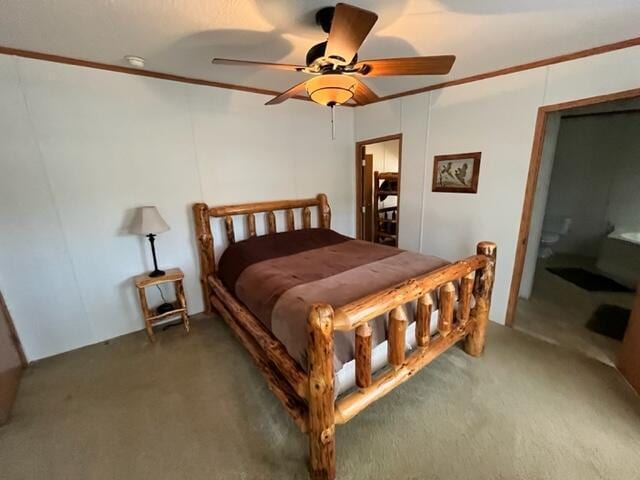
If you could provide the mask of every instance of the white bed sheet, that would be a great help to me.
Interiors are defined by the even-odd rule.
[[[355,358],[343,365],[341,369],[335,375],[334,391],[336,396],[346,392],[355,386]],[[387,349],[388,341],[385,341],[373,348],[371,356],[372,370],[373,374],[388,365],[387,356]],[[415,331],[416,323],[412,322],[407,327],[405,338],[405,351],[410,351],[416,348]],[[430,331],[432,335],[437,332],[438,318],[438,309],[432,312],[430,319]]]

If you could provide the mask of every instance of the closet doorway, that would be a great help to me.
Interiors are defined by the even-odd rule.
[[[393,246],[398,246],[400,190],[400,185],[402,133],[388,136],[361,141],[356,143],[356,214],[357,238],[368,241]]]

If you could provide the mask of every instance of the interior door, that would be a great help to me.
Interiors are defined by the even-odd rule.
[[[8,311],[0,292],[0,425],[7,421],[16,395],[23,368],[25,361]]]
[[[373,154],[363,154],[362,169],[362,187],[361,191],[362,219],[362,226],[363,240],[369,241],[373,241]]]
[[[621,372],[632,386],[640,393],[640,285],[636,293],[635,300],[627,330],[619,353],[617,365]]]

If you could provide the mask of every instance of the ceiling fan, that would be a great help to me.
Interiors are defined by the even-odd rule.
[[[211,63],[220,65],[251,66],[301,72],[314,75],[314,77],[298,84],[268,101],[265,105],[274,105],[301,94],[306,91],[311,100],[322,105],[333,107],[351,101],[359,105],[364,105],[376,101],[379,97],[358,77],[370,77],[404,75],[440,75],[449,73],[455,60],[455,56],[451,55],[393,58],[359,61],[357,52],[378,19],[377,13],[339,2],[335,7],[324,7],[316,13],[316,23],[329,35],[327,40],[312,47],[306,54],[306,66],[298,65],[215,58]]]

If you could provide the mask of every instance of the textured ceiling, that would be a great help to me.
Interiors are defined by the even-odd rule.
[[[306,50],[326,37],[314,23],[313,16],[318,8],[332,4],[325,1],[297,0],[4,0],[0,4],[0,45],[107,63],[124,65],[122,57],[128,54],[146,57],[148,70],[282,91],[305,78],[303,73],[263,70],[246,67],[213,66],[210,62],[213,56],[303,64]],[[640,0],[354,0],[350,3],[375,11],[381,17],[359,53],[360,59],[437,54],[456,54],[457,60],[449,76],[368,79],[369,84],[380,96],[393,93],[640,36]]]

